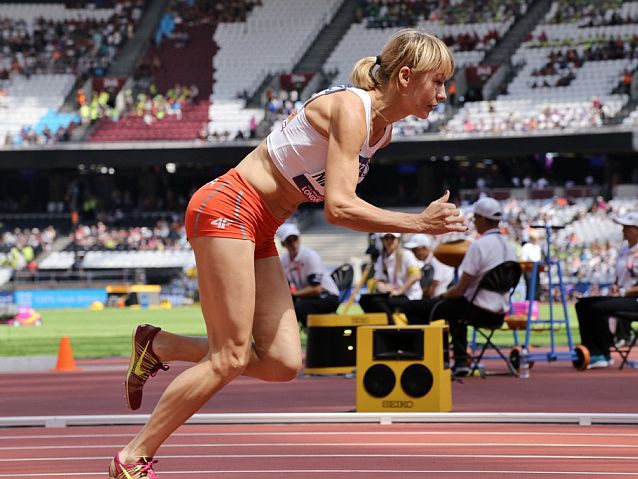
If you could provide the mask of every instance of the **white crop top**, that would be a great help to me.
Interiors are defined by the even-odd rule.
[[[369,146],[371,125],[371,99],[368,93],[364,90],[347,85],[330,88],[318,93],[308,100],[297,113],[291,115],[283,121],[280,127],[270,133],[267,138],[267,146],[271,159],[278,169],[297,189],[303,193],[310,202],[318,203],[324,200],[325,192],[325,172],[327,156],[328,142],[308,121],[305,114],[305,108],[307,104],[319,96],[347,90],[356,93],[364,104],[367,131],[365,140],[359,153],[359,171],[358,184],[362,181],[368,172],[370,160],[374,153],[385,143],[392,130],[392,124],[386,127],[382,138],[373,146]]]

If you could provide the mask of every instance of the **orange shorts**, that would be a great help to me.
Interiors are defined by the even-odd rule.
[[[186,233],[189,240],[198,237],[215,237],[243,239],[252,241],[255,245],[254,259],[258,259],[278,255],[274,240],[274,234],[283,221],[276,218],[267,208],[257,193],[240,175],[235,169],[230,169],[227,173],[206,184],[194,193],[186,209],[185,222]]]

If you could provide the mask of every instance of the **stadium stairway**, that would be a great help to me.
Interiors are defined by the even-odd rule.
[[[308,222],[309,226],[303,229],[301,238],[302,244],[317,251],[320,255],[326,270],[332,270],[344,263],[352,263],[359,274],[361,262],[367,261],[366,251],[368,244],[368,237],[367,233],[355,231],[327,223],[322,210],[312,212],[312,220]]]
[[[529,10],[516,21],[503,37],[493,50],[487,54],[482,63],[486,65],[496,64],[501,66],[502,69],[508,69],[501,76],[502,79],[500,84],[494,86],[493,90],[494,94],[492,99],[499,93],[503,84],[508,82],[510,78],[507,74],[511,68],[511,59],[514,52],[522,42],[526,35],[533,30],[540,21],[545,17],[551,6],[553,0],[537,0],[531,3]]]
[[[112,77],[114,76],[129,77],[133,71],[139,59],[144,52],[148,44],[148,39],[152,37],[152,33],[157,27],[162,14],[166,10],[169,0],[155,0],[157,1],[149,2],[142,15],[140,22],[135,31],[133,38],[127,42],[123,49],[116,57],[114,62],[110,65],[106,76]],[[84,83],[78,81],[74,86],[67,96],[64,104],[60,110],[62,112],[78,112],[78,107],[76,100],[77,90],[86,86]],[[91,133],[91,128],[80,123],[73,129],[71,137],[72,141],[86,141]]]
[[[487,54],[483,62],[486,64],[497,64],[501,65],[509,63],[512,55],[524,39],[525,35],[532,31],[536,26],[545,16],[549,11],[552,1],[550,0],[537,0],[532,2],[526,14],[519,17],[516,21],[503,37],[494,49]]]
[[[138,61],[145,52],[148,45],[149,40],[158,27],[162,15],[166,10],[170,0],[154,0],[148,3],[143,14],[139,25],[131,41],[127,42],[124,48],[118,55],[115,61],[108,70],[107,76],[130,76]]]
[[[357,7],[356,2],[344,1],[338,10],[331,22],[322,29],[313,43],[292,71],[298,73],[311,72],[322,73],[323,66],[330,55],[348,30],[350,26],[355,20],[355,15]],[[319,85],[320,90],[324,85]]]
[[[630,115],[638,106],[638,101],[634,93],[631,94],[628,101],[619,112],[606,122],[606,124],[618,125],[622,124],[624,119]]]
[[[358,3],[347,0],[344,0],[330,22],[322,28],[311,45],[293,69],[293,73],[315,73],[320,76],[311,82],[313,86],[311,94],[329,86],[330,78],[326,78],[323,71],[323,66],[330,55],[354,21]],[[276,88],[275,83],[279,78],[270,74],[250,98],[247,106],[256,107],[262,105],[262,99],[269,87]],[[272,126],[268,122],[268,127]]]
[[[44,251],[34,259],[40,264],[49,256],[53,253],[64,251],[71,242],[71,238],[67,235],[57,237],[51,245],[50,250]]]

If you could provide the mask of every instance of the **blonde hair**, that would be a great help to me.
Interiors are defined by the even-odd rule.
[[[384,86],[395,80],[401,67],[407,66],[417,73],[421,73],[433,71],[439,72],[447,79],[452,76],[455,66],[453,56],[443,41],[435,36],[412,28],[408,28],[399,31],[393,35],[377,57],[366,57],[359,60],[355,65],[351,74],[351,82],[354,86],[368,91],[380,86]]]

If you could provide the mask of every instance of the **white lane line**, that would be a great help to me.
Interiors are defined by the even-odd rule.
[[[191,433],[174,433],[170,437],[240,437],[253,436],[257,437],[270,436],[328,436],[332,435],[339,436],[358,436],[399,435],[403,436],[410,435],[438,436],[446,435],[497,436],[545,436],[550,435],[554,437],[638,437],[638,433],[620,433],[554,432],[550,430],[544,432],[532,431],[503,432],[459,431],[407,431],[313,431],[303,432],[299,431],[261,432],[213,432]],[[133,433],[117,433],[97,434],[53,434],[0,436],[0,440],[41,439],[93,438],[106,438],[131,437]]]
[[[573,477],[578,476],[594,476],[598,477],[607,476],[638,477],[638,472],[603,472],[581,471],[553,471],[549,470],[537,471],[511,470],[429,470],[425,469],[415,470],[395,470],[353,469],[335,469],[331,470],[321,469],[282,469],[280,470],[217,470],[161,471],[162,476],[176,475],[191,476],[195,474],[218,475],[241,474],[277,474],[281,475],[288,474],[320,474],[324,475],[357,473],[370,474],[394,474],[437,474],[441,475],[454,474],[489,474],[493,476],[507,475],[516,477],[526,475],[556,475]],[[63,472],[55,473],[9,474],[0,474],[0,478],[39,477],[104,476],[104,471],[98,472]]]
[[[518,412],[492,413],[456,413],[413,413],[409,412],[387,413],[366,413],[339,412],[335,413],[256,413],[220,414],[196,413],[185,423],[189,425],[202,424],[329,424],[373,424],[434,423],[439,424],[446,423],[515,424],[544,423],[589,426],[596,424],[638,424],[638,413],[522,413]],[[0,427],[38,426],[43,427],[96,426],[146,424],[150,415],[142,414],[111,415],[107,414],[84,415],[36,416],[22,416],[0,417]]]
[[[261,459],[265,458],[274,459],[278,458],[287,459],[330,458],[421,458],[425,459],[440,458],[472,458],[495,459],[549,459],[553,460],[568,459],[597,460],[613,460],[638,461],[638,456],[581,455],[558,455],[536,454],[350,454],[328,453],[326,454],[213,454],[191,455],[162,455],[159,459]],[[50,461],[109,460],[113,456],[100,456],[88,457],[79,456],[77,457],[57,457],[49,458],[45,457],[27,458],[0,458],[0,463]]]
[[[162,444],[162,448],[200,448],[204,447],[217,448],[244,448],[248,447],[257,448],[280,447],[383,447],[475,447],[523,447],[527,448],[533,447],[590,448],[615,448],[638,449],[638,444],[584,444],[562,443],[481,443],[471,442],[467,443],[453,442],[373,442],[363,443],[359,442],[303,443],[206,443],[184,444],[174,444],[170,443]],[[110,444],[95,445],[77,444],[75,445],[29,445],[27,450],[52,450],[87,449],[118,448],[122,445]],[[0,451],[25,450],[25,446],[2,446]]]

